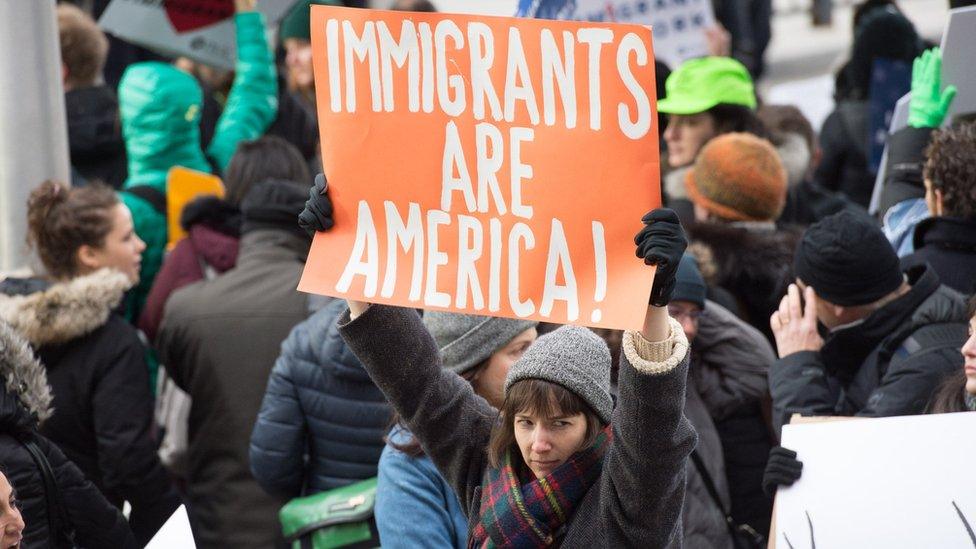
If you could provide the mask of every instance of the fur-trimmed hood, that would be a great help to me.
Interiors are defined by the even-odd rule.
[[[724,286],[732,279],[743,277],[751,279],[778,280],[783,278],[792,279],[792,264],[796,247],[802,235],[801,230],[787,229],[777,229],[772,226],[768,229],[750,229],[731,224],[706,222],[694,224],[688,228],[690,242],[689,249],[698,261],[704,278],[708,284]]]
[[[25,340],[18,335],[7,323],[0,321],[0,379],[4,384],[4,388],[0,390],[0,424],[11,424],[29,431],[34,421],[43,422],[53,414],[52,403],[53,398],[44,367],[36,358]],[[26,417],[28,413],[34,417]]]
[[[93,273],[62,282],[46,285],[25,284],[23,280],[6,280],[0,283],[0,320],[5,321],[35,348],[46,345],[64,343],[90,333],[105,324],[113,310],[117,308],[131,284],[123,273],[109,269],[102,269]],[[23,288],[32,286],[34,291],[24,292]]]
[[[703,276],[709,286],[718,286],[732,293],[737,302],[744,320],[756,327],[769,337],[768,319],[793,280],[793,257],[802,233],[797,229],[777,229],[772,225],[767,228],[753,227],[747,228],[733,224],[707,222],[691,225],[688,229],[690,240],[688,251],[698,260]]]

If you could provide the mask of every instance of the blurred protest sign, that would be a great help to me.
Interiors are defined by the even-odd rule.
[[[361,10],[317,6],[312,9],[312,42],[324,167],[335,206],[335,229],[316,235],[299,290],[404,306],[619,328],[637,328],[642,324],[654,271],[635,258],[633,241],[643,214],[660,203],[653,50],[650,29],[642,26]]]
[[[942,70],[944,85],[956,85],[957,94],[948,112],[945,123],[950,123],[955,116],[961,115],[976,114],[976,70],[973,65],[973,52],[976,52],[976,6],[954,9],[950,11],[943,36],[941,47],[943,57]]]
[[[99,25],[107,32],[119,38],[173,57],[184,56],[207,65],[233,71],[236,59],[235,28],[233,18],[235,11],[233,0],[113,0],[105,10],[99,20]],[[275,23],[284,16],[296,0],[260,0],[256,5],[256,9],[263,13],[269,25]]]
[[[790,424],[783,427],[782,446],[796,451],[803,464],[802,476],[792,487],[781,487],[777,492],[774,533],[770,546],[809,549],[815,546],[837,548],[885,547],[894,549],[923,547],[970,548],[976,546],[972,531],[976,524],[976,477],[969,474],[976,440],[965,435],[976,429],[976,412],[882,418],[860,418],[856,421],[836,421]]]
[[[201,195],[210,195],[222,198],[225,194],[225,190],[220,178],[210,174],[180,167],[173,167],[167,175],[167,189],[166,193],[167,201],[168,243],[167,248],[171,249],[178,241],[187,236],[180,223],[180,219],[184,206]]]
[[[653,27],[655,56],[674,69],[687,59],[709,55],[705,29],[716,25],[711,0],[520,0],[516,16],[549,19],[601,22],[613,22],[649,25]]]

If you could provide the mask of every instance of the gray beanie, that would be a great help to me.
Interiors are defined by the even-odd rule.
[[[606,343],[590,329],[573,326],[564,326],[539,338],[511,368],[505,382],[505,392],[516,382],[527,379],[538,379],[558,384],[574,393],[588,403],[604,423],[610,423],[613,405],[610,389],[611,356]]]
[[[434,338],[440,350],[443,366],[461,375],[486,360],[496,351],[505,345],[522,332],[538,325],[538,321],[493,317],[434,311],[424,311],[423,321],[428,330]]]

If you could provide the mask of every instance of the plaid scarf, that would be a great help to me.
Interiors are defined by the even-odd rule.
[[[469,548],[522,547],[546,547],[554,545],[562,536],[561,530],[579,503],[601,474],[604,456],[611,440],[611,429],[608,425],[598,436],[593,446],[576,453],[544,478],[522,482],[512,463],[512,449],[506,452],[500,468],[488,470],[480,505],[478,520],[468,544]]]

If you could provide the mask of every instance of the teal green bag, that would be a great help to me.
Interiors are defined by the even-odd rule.
[[[322,549],[343,548],[368,549],[380,546],[374,515],[377,479],[373,478],[344,487],[292,500],[280,510],[279,517],[285,539],[293,549]]]

